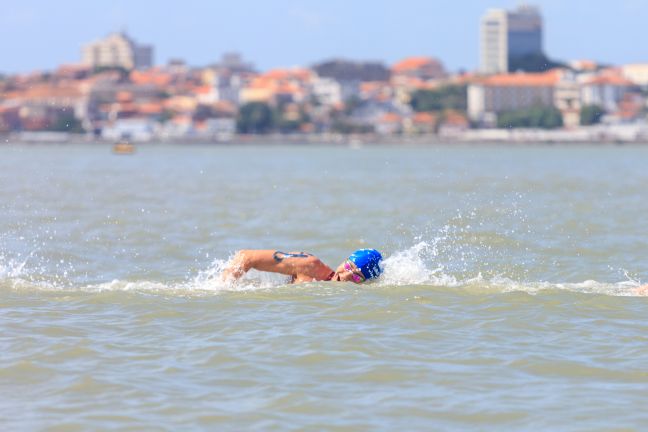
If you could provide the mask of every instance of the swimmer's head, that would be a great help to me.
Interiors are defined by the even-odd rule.
[[[354,265],[362,274],[366,280],[379,277],[382,272],[381,261],[383,260],[381,253],[374,249],[358,249],[349,256],[348,261],[354,264]]]

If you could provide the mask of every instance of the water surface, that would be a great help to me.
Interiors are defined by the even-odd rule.
[[[481,146],[388,147],[260,146],[141,146],[133,156],[112,155],[108,146],[3,146],[0,168],[0,422],[6,430],[169,429],[278,430],[543,430],[642,429],[648,421],[648,299],[636,290],[648,280],[648,170],[648,148],[637,146],[549,146],[527,147]],[[241,248],[307,250],[334,266],[358,247],[377,247],[387,256],[383,279],[369,285],[321,283],[287,286],[285,278],[252,272],[238,284],[223,284],[217,275],[233,252]]]

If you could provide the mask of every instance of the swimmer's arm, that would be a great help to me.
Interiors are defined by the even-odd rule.
[[[223,273],[223,279],[227,279],[231,278],[238,279],[251,269],[268,272],[278,273],[296,277],[303,275],[309,276],[313,269],[323,264],[317,258],[311,255],[298,252],[285,254],[275,250],[241,250],[236,253]]]

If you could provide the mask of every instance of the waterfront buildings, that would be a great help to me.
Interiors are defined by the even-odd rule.
[[[293,68],[289,69],[274,69],[256,76],[246,86],[241,89],[240,96],[241,103],[259,102],[268,103],[274,105],[281,105],[291,103],[300,103],[304,101],[316,76],[314,72],[308,69],[302,68]]]
[[[542,44],[542,18],[538,9],[524,4],[513,11],[498,9],[489,10],[483,17],[480,26],[480,72],[487,74],[503,73],[509,71],[512,61],[529,56],[542,55],[543,51]]]
[[[85,45],[82,49],[82,63],[94,68],[105,67],[119,67],[128,70],[150,68],[153,64],[153,48],[149,45],[139,45],[125,33],[119,32],[113,33],[102,39]]]
[[[457,139],[475,133],[472,129],[545,127],[578,130],[582,115],[587,125],[601,121],[608,127],[648,125],[648,64],[606,67],[589,60],[571,61],[570,66],[537,73],[519,72],[509,73],[511,61],[518,57],[542,55],[542,20],[537,9],[525,6],[512,11],[490,10],[482,21],[482,72],[447,73],[441,61],[432,56],[407,57],[388,66],[380,62],[330,60],[313,66],[257,71],[237,53],[224,54],[220,61],[204,67],[191,67],[182,60],[170,60],[167,65],[152,67],[152,48],[139,45],[124,33],[115,33],[83,47],[83,64],[62,66],[54,71],[0,77],[0,133],[73,132],[111,140],[127,137],[134,140],[182,139],[227,140],[238,133],[415,135],[434,134],[442,138]],[[538,117],[539,112],[552,120],[545,123],[516,122],[515,115]],[[258,128],[240,126],[262,120],[267,123]]]
[[[570,128],[579,126],[581,109],[586,106],[594,106],[606,113],[609,120],[625,123],[631,121],[640,120],[642,113],[645,109],[646,99],[640,90],[640,86],[624,77],[622,68],[610,68],[580,73],[570,69],[555,69],[540,73],[521,73],[489,75],[477,78],[468,87],[468,114],[471,120],[482,126],[495,126],[499,115],[505,112],[509,112],[537,107],[553,107],[561,112],[564,126]]]

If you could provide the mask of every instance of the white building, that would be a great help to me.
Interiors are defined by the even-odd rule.
[[[330,106],[338,104],[342,102],[342,87],[337,81],[331,78],[325,78],[317,77],[312,81],[311,88],[311,94],[322,104],[326,106]]]
[[[484,73],[499,73],[508,71],[508,61],[507,14],[505,10],[489,10],[481,20],[480,39],[480,71]]]
[[[144,118],[130,118],[128,119],[118,119],[105,126],[102,131],[102,138],[109,140],[114,140],[127,139],[131,141],[149,141],[156,136],[160,125],[155,120]]]
[[[206,127],[203,135],[211,139],[214,139],[218,141],[229,141],[236,135],[236,120],[233,118],[211,118],[206,121]]]
[[[609,113],[617,112],[619,104],[627,93],[636,85],[632,82],[622,76],[615,73],[608,73],[604,72],[599,75],[587,78],[581,85],[581,100],[584,105],[595,105],[599,106]]]
[[[560,110],[562,114],[564,126],[568,128],[576,127],[580,125],[580,112],[582,107],[581,100],[581,92],[576,73],[566,69],[559,71],[559,77],[554,89],[554,106]]]
[[[542,18],[537,8],[529,6],[521,6],[512,12],[500,9],[491,9],[482,17],[480,28],[480,71],[487,74],[508,72],[509,68],[509,62],[512,57],[519,57],[536,54],[542,54]]]
[[[640,86],[648,86],[648,64],[629,64],[621,67],[622,73],[625,78]]]
[[[129,70],[151,68],[153,61],[153,48],[149,45],[138,45],[128,36],[124,33],[112,33],[103,39],[84,45],[82,49],[82,63],[91,67],[121,67]]]
[[[536,106],[555,106],[555,94],[557,85],[561,79],[562,70],[553,70],[542,73],[521,73],[492,75],[484,78],[468,86],[468,114],[470,119],[488,124],[494,124],[499,113],[530,108]]]

